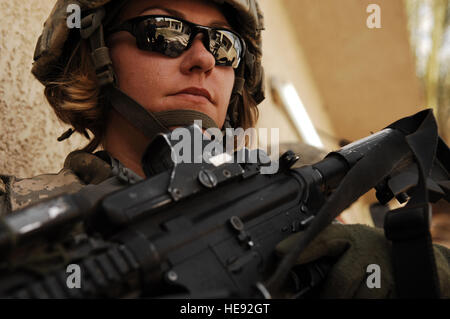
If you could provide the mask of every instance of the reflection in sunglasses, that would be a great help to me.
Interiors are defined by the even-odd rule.
[[[199,25],[176,18],[164,16],[140,16],[124,22],[123,24],[111,30],[110,32],[127,31],[136,36],[138,47],[143,50],[161,53],[170,57],[178,57],[190,44],[196,34],[201,33],[206,37],[209,45],[205,42],[206,49],[213,54],[217,65],[230,66],[237,68],[245,50],[245,42],[241,39],[239,35],[230,30],[213,28]]]

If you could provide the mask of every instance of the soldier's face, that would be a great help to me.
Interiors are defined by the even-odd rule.
[[[201,40],[202,35],[198,34],[191,47],[176,58],[167,57],[159,53],[143,51],[137,48],[135,38],[127,32],[119,32],[112,35],[108,40],[114,68],[118,78],[119,87],[147,109],[156,112],[165,110],[182,109],[196,110],[205,113],[215,121],[219,128],[223,125],[233,86],[235,77],[233,68],[228,66],[216,66],[214,57],[204,46]],[[124,9],[120,18],[122,22],[134,17],[144,15],[165,15],[176,16],[197,24],[207,26],[221,26],[231,28],[218,7],[209,1],[199,0],[136,0],[129,2]]]

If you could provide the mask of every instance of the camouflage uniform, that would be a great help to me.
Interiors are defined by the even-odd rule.
[[[125,167],[118,161],[109,156],[107,152],[97,152],[96,155],[82,151],[74,151],[67,156],[63,167],[57,174],[44,174],[29,178],[19,178],[14,176],[0,175],[0,217],[29,205],[31,205],[43,200],[63,194],[74,193],[78,191],[83,187],[89,184],[98,184],[110,177],[115,176],[120,176],[121,180],[127,180],[127,176],[130,181],[140,179],[135,173]]]

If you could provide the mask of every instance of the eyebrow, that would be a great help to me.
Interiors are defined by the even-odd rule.
[[[140,15],[144,12],[150,10],[158,9],[166,12],[175,17],[181,18],[182,19],[187,20],[185,15],[181,12],[177,10],[163,7],[161,6],[151,6],[143,9],[140,13]],[[209,23],[209,27],[224,28],[231,29],[231,27],[228,23],[223,21],[216,20]]]

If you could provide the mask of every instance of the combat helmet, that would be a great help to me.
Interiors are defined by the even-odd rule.
[[[196,111],[174,110],[159,112],[149,112],[116,86],[114,70],[104,38],[104,29],[113,22],[118,13],[129,0],[57,0],[55,6],[44,24],[44,28],[36,45],[32,70],[33,75],[45,86],[53,81],[62,71],[62,66],[68,60],[67,56],[75,42],[79,42],[83,39],[89,41],[92,60],[99,86],[105,90],[110,104],[133,125],[147,136],[153,138],[156,134],[167,131],[167,126],[184,126],[194,118],[201,118],[206,128],[215,126],[210,118],[204,114]],[[243,61],[235,71],[235,81],[224,127],[236,127],[239,122],[239,109],[243,108],[243,103],[242,93],[245,88],[257,105],[264,99],[264,73],[261,64],[262,49],[261,44],[261,32],[263,28],[263,17],[256,0],[210,0],[226,8],[226,12],[231,13],[233,20],[237,26],[236,30],[242,37],[246,43],[246,50]],[[77,4],[81,10],[81,29],[68,29],[67,20],[70,13],[67,6]]]

